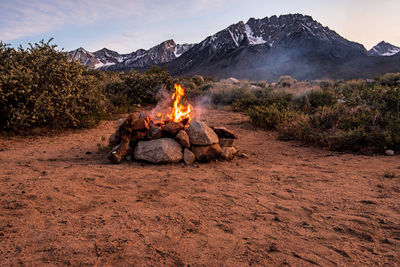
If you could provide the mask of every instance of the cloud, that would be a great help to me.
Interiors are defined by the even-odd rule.
[[[32,0],[28,1],[22,0],[15,0],[13,1],[4,1],[0,2],[0,40],[8,41],[15,39],[49,32],[58,30],[70,25],[92,24],[103,20],[139,14],[143,12],[147,2],[143,0],[132,1],[124,0],[109,1],[103,0],[72,0],[68,1],[64,0]]]

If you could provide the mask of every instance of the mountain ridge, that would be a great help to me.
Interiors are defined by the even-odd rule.
[[[384,71],[400,71],[400,53],[387,56],[387,51],[393,51],[398,47],[382,42],[369,51],[361,44],[345,39],[334,31],[324,26],[310,16],[299,14],[288,14],[286,15],[266,17],[261,19],[250,18],[246,23],[239,21],[216,33],[207,37],[198,44],[177,44],[171,39],[147,50],[141,49],[129,54],[121,55],[112,50],[104,49],[85,55],[75,56],[82,63],[92,68],[120,71],[132,69],[143,70],[153,65],[165,66],[174,76],[180,76],[200,74],[223,78],[234,76],[240,78],[263,79],[275,79],[282,75],[291,75],[299,79],[336,78],[341,79],[371,77]],[[380,50],[376,55],[370,51]],[[98,63],[92,63],[97,59]]]

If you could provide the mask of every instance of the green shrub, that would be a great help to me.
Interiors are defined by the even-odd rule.
[[[274,104],[270,106],[255,106],[249,109],[247,113],[249,116],[253,124],[257,126],[269,129],[273,129],[277,128],[281,124],[290,121],[297,116],[292,112],[287,109],[283,109],[278,106]]]
[[[56,50],[56,45],[50,45],[50,42],[42,41],[38,44],[30,45],[26,50],[22,48],[14,49],[0,43],[0,129],[4,131],[15,132],[41,127],[64,128],[73,128],[90,127],[94,125],[105,116],[106,106],[106,98],[99,89],[99,83],[87,68],[69,60],[66,54]]]

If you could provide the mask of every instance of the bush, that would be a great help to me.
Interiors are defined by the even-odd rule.
[[[158,92],[163,88],[169,91],[173,88],[174,80],[165,69],[154,67],[142,74],[135,71],[132,71],[127,74],[120,74],[120,79],[105,85],[104,89],[105,93],[112,103],[119,109],[124,108],[124,110],[135,104],[155,104],[158,100]]]
[[[99,89],[99,83],[87,68],[69,60],[66,54],[56,50],[56,45],[50,45],[51,39],[47,42],[42,41],[38,44],[31,45],[25,50],[21,48],[14,49],[0,43],[0,129],[10,132],[18,132],[38,127],[67,128],[75,128],[90,127],[94,125],[105,116],[106,106],[106,98]]]
[[[292,112],[287,109],[283,109],[274,104],[270,106],[255,106],[249,109],[247,113],[250,117],[253,124],[257,126],[269,129],[273,129],[277,128],[281,124],[290,121],[297,116]]]

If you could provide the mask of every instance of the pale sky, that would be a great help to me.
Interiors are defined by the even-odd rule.
[[[90,51],[95,51],[105,47],[121,53],[128,53],[141,48],[147,49],[169,39],[173,39],[178,43],[196,43],[232,24],[242,21],[246,22],[250,17],[261,18],[268,16],[295,13],[310,15],[316,20],[348,39],[362,44],[368,49],[384,40],[400,47],[400,0],[338,0],[334,1],[316,0],[175,0],[15,0],[0,0],[0,40],[14,46],[23,45],[54,37],[53,43],[66,50],[82,47]]]

